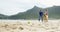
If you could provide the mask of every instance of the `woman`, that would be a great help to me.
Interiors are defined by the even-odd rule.
[[[48,22],[48,11],[47,8],[44,14],[44,18],[43,16],[45,22]]]

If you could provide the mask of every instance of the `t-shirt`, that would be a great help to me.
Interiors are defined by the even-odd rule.
[[[48,12],[45,12],[46,15],[48,15]]]
[[[43,16],[43,12],[39,12],[39,15],[42,16]]]

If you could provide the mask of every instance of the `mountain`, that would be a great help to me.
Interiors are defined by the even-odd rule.
[[[60,6],[55,6],[43,9],[44,8],[40,8],[36,6],[33,7],[33,8],[26,11],[27,12],[19,13],[16,15],[11,16],[10,18],[15,19],[38,19],[39,15],[40,14],[38,14],[41,9],[44,13],[45,9],[48,9],[48,12],[49,18],[54,18],[59,19],[60,17]]]
[[[6,20],[6,18],[11,19],[38,19],[39,15],[39,11],[42,10],[44,13],[45,9],[48,9],[48,12],[49,18],[53,18],[60,19],[60,6],[55,6],[47,8],[42,9],[44,8],[40,8],[36,6],[32,7],[34,8],[29,9],[25,12],[19,13],[15,15],[9,16],[4,15],[6,16],[3,15],[2,16],[0,14],[1,17],[0,18],[3,16],[4,19],[4,16]]]
[[[0,14],[0,19],[7,19],[8,16],[6,15]]]
[[[14,19],[37,19],[38,17],[38,13],[40,9],[43,9],[36,6],[35,5],[32,9],[26,10],[28,11],[21,13],[16,14],[18,15],[13,15],[8,18],[11,19],[11,18]]]
[[[50,19],[51,18],[55,18],[59,19],[60,17],[60,6],[55,6],[48,8],[49,13],[48,11],[49,14]]]

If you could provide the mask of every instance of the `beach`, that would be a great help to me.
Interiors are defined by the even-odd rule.
[[[37,20],[0,20],[0,32],[60,32],[60,20],[48,20],[48,22],[44,22],[40,21],[40,22]]]

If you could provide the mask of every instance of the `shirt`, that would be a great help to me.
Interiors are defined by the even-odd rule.
[[[39,15],[42,16],[43,16],[43,12],[39,12]]]

